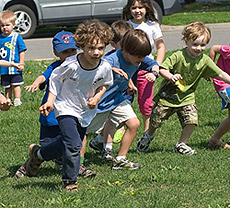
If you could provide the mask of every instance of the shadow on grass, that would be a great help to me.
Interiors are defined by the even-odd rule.
[[[54,169],[56,168],[48,167],[42,167],[41,165],[41,168],[39,168],[38,172],[36,177],[51,176],[58,174],[61,174],[61,171]],[[13,166],[12,166],[7,169],[9,172],[9,174],[4,176],[0,178],[0,180],[3,180],[10,177],[15,177],[15,174],[18,169],[21,166],[15,166],[17,165]]]
[[[57,187],[60,186],[60,181],[56,182],[46,182],[48,181],[42,182],[33,182],[35,181],[21,184],[13,185],[12,187],[15,189],[25,189],[27,187],[37,188],[41,188],[46,190],[49,191],[54,190],[52,191],[57,191]]]

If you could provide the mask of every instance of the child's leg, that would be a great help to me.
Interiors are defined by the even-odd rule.
[[[64,184],[70,182],[68,181],[75,182],[76,182],[80,166],[80,152],[82,145],[82,141],[84,137],[86,129],[81,127],[76,117],[70,116],[60,116],[57,118],[62,135],[62,141],[64,146],[63,159],[63,168],[62,179],[64,183]]]
[[[12,86],[8,88],[5,88],[5,96],[7,99],[11,99],[12,97]]]
[[[144,126],[144,133],[147,129],[148,131],[149,125],[150,117],[153,105],[153,97],[154,83],[156,82],[148,82],[145,77],[146,71],[140,71],[138,72],[137,83],[138,95],[138,99],[139,109],[142,115],[143,124]]]
[[[14,85],[12,86],[14,94],[14,99],[19,99],[20,101],[21,94],[21,90],[20,85]]]
[[[127,128],[123,136],[120,147],[118,154],[118,156],[126,156],[131,145],[135,137],[140,124],[140,123],[137,117],[135,117],[126,121],[125,123],[127,127]]]
[[[182,142],[186,144],[192,133],[195,128],[196,125],[192,124],[184,126],[182,130],[180,139],[178,143],[182,143]]]
[[[225,142],[221,142],[220,140],[223,135],[230,130],[230,105],[227,106],[228,110],[228,117],[220,123],[220,124],[213,135],[209,141],[209,146],[219,146],[225,148],[230,149],[230,145],[226,144]]]

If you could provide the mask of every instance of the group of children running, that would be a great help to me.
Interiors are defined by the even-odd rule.
[[[213,78],[215,88],[222,101],[222,108],[229,108],[228,117],[220,125],[209,141],[209,146],[217,146],[230,149],[230,145],[221,141],[221,137],[230,129],[230,108],[228,104],[230,100],[230,75],[229,67],[230,47],[216,45],[211,48],[209,57],[203,53],[211,37],[211,32],[201,21],[193,22],[185,27],[182,34],[186,47],[175,52],[164,60],[165,52],[165,47],[159,23],[155,17],[153,7],[150,0],[129,0],[123,10],[122,19],[115,22],[110,26],[103,22],[96,20],[85,21],[77,27],[75,34],[66,31],[62,31],[56,34],[52,41],[54,54],[60,59],[50,65],[45,72],[36,79],[33,84],[25,87],[27,91],[35,92],[39,89],[46,89],[40,109],[40,145],[33,144],[29,145],[29,158],[16,172],[16,177],[35,176],[39,167],[43,162],[52,160],[61,165],[62,173],[62,181],[64,189],[71,191],[78,191],[77,176],[86,177],[95,176],[96,172],[85,167],[83,163],[87,136],[91,133],[97,134],[89,143],[90,147],[101,152],[102,162],[112,163],[112,170],[131,169],[139,169],[141,164],[128,160],[127,154],[139,128],[140,123],[131,105],[135,93],[138,93],[138,103],[144,126],[143,137],[137,142],[137,150],[145,152],[149,150],[149,145],[155,136],[155,132],[172,114],[177,113],[182,129],[180,138],[175,147],[175,151],[181,154],[196,154],[196,151],[186,144],[199,120],[195,103],[195,91],[201,78],[209,79]],[[120,147],[116,156],[114,156],[113,146],[114,138],[118,131],[121,135]],[[0,108],[7,111],[12,104],[8,99],[1,95],[0,100]],[[164,78],[157,93],[153,97],[153,85],[160,74]],[[23,58],[11,65],[21,72],[24,65],[20,63]],[[115,49],[104,55],[105,49],[109,43]],[[4,37],[4,21],[0,18],[1,29]],[[213,62],[218,52],[220,55],[217,65]],[[155,61],[153,55],[154,47],[156,47],[156,56]],[[11,62],[0,62],[2,66]]]

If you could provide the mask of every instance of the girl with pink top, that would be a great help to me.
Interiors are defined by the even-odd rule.
[[[147,35],[149,39],[152,49],[152,51],[149,57],[154,59],[153,50],[155,45],[156,49],[156,60],[160,66],[162,64],[165,54],[165,47],[159,23],[154,14],[154,10],[152,4],[150,0],[128,0],[126,6],[123,8],[122,19],[128,21],[132,25],[134,29],[140,29],[144,31]],[[140,112],[141,112],[144,125],[144,131],[148,130],[149,125],[149,121],[153,105],[153,87],[155,82],[148,82],[146,78],[146,71],[140,70],[137,77],[138,101]],[[157,78],[158,75],[154,74]]]
[[[222,101],[222,109],[228,108],[228,117],[220,123],[220,124],[214,134],[209,141],[209,146],[217,146],[221,147],[225,149],[230,149],[230,145],[224,142],[220,141],[221,137],[228,131],[230,130],[230,85],[221,80],[217,78],[214,78],[213,81],[215,89]],[[217,66],[219,66],[222,70],[230,75],[230,45],[214,45],[210,50],[210,55],[209,53],[210,58],[214,61],[218,52],[220,55],[217,62]]]

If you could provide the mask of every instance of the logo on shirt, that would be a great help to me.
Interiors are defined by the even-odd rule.
[[[5,46],[11,50],[14,50],[15,48],[16,47],[8,42],[7,42],[3,45]]]
[[[96,86],[98,82],[99,82],[104,79],[101,77],[100,77],[98,78],[93,82],[93,86]]]

